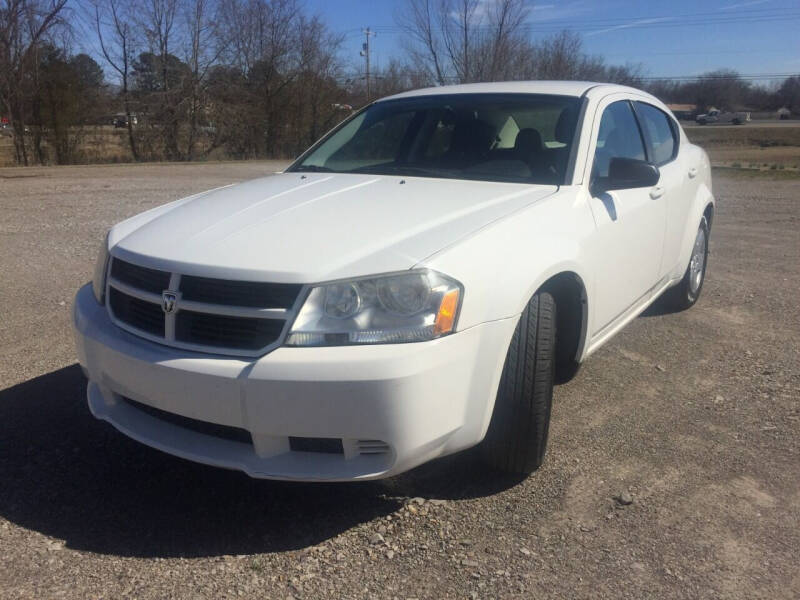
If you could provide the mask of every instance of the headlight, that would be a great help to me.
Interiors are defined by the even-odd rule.
[[[462,294],[460,283],[433,271],[421,270],[403,273],[332,283],[313,288],[296,318],[286,342],[287,346],[334,346],[343,345],[418,342],[434,339],[453,332]]]
[[[105,299],[106,277],[109,258],[108,245],[108,234],[106,234],[96,260],[92,285],[94,295],[98,303],[103,304]]]

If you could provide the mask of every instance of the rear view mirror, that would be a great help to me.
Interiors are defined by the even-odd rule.
[[[600,178],[595,182],[594,191],[599,192],[612,190],[651,187],[656,185],[661,177],[658,167],[643,160],[619,157],[615,157],[610,160],[608,177]]]

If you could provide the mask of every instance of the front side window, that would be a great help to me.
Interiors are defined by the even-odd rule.
[[[593,176],[603,178],[608,176],[609,167],[611,159],[616,157],[642,160],[646,159],[645,149],[641,134],[634,114],[629,102],[625,100],[612,103],[604,111],[601,119],[595,153],[593,169]]]
[[[657,165],[661,165],[673,159],[676,153],[677,142],[674,128],[670,119],[664,112],[649,104],[636,101],[636,111],[646,135],[650,157],[650,161]]]
[[[578,118],[580,98],[529,94],[457,94],[422,96],[375,103],[343,124],[288,170],[403,175],[531,183],[562,184],[566,177],[566,167]]]

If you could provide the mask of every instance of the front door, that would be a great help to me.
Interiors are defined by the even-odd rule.
[[[590,202],[597,229],[592,246],[595,278],[592,335],[601,334],[631,309],[649,296],[658,280],[663,249],[666,212],[663,197],[663,189],[660,183],[652,188],[625,189],[602,192],[592,191]],[[602,114],[599,124],[595,129],[596,141],[591,173],[593,178],[607,176],[611,158],[618,157],[646,160],[644,141],[630,102],[626,100],[618,100],[600,108]]]

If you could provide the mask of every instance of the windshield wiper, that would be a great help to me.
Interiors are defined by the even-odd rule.
[[[373,167],[363,167],[350,172],[359,172],[392,175],[404,175],[415,176],[413,175],[436,177],[452,177],[455,175],[450,171],[430,167],[430,168],[401,164],[399,165],[377,165]]]
[[[294,172],[338,172],[327,167],[316,165],[301,165],[291,170]]]

